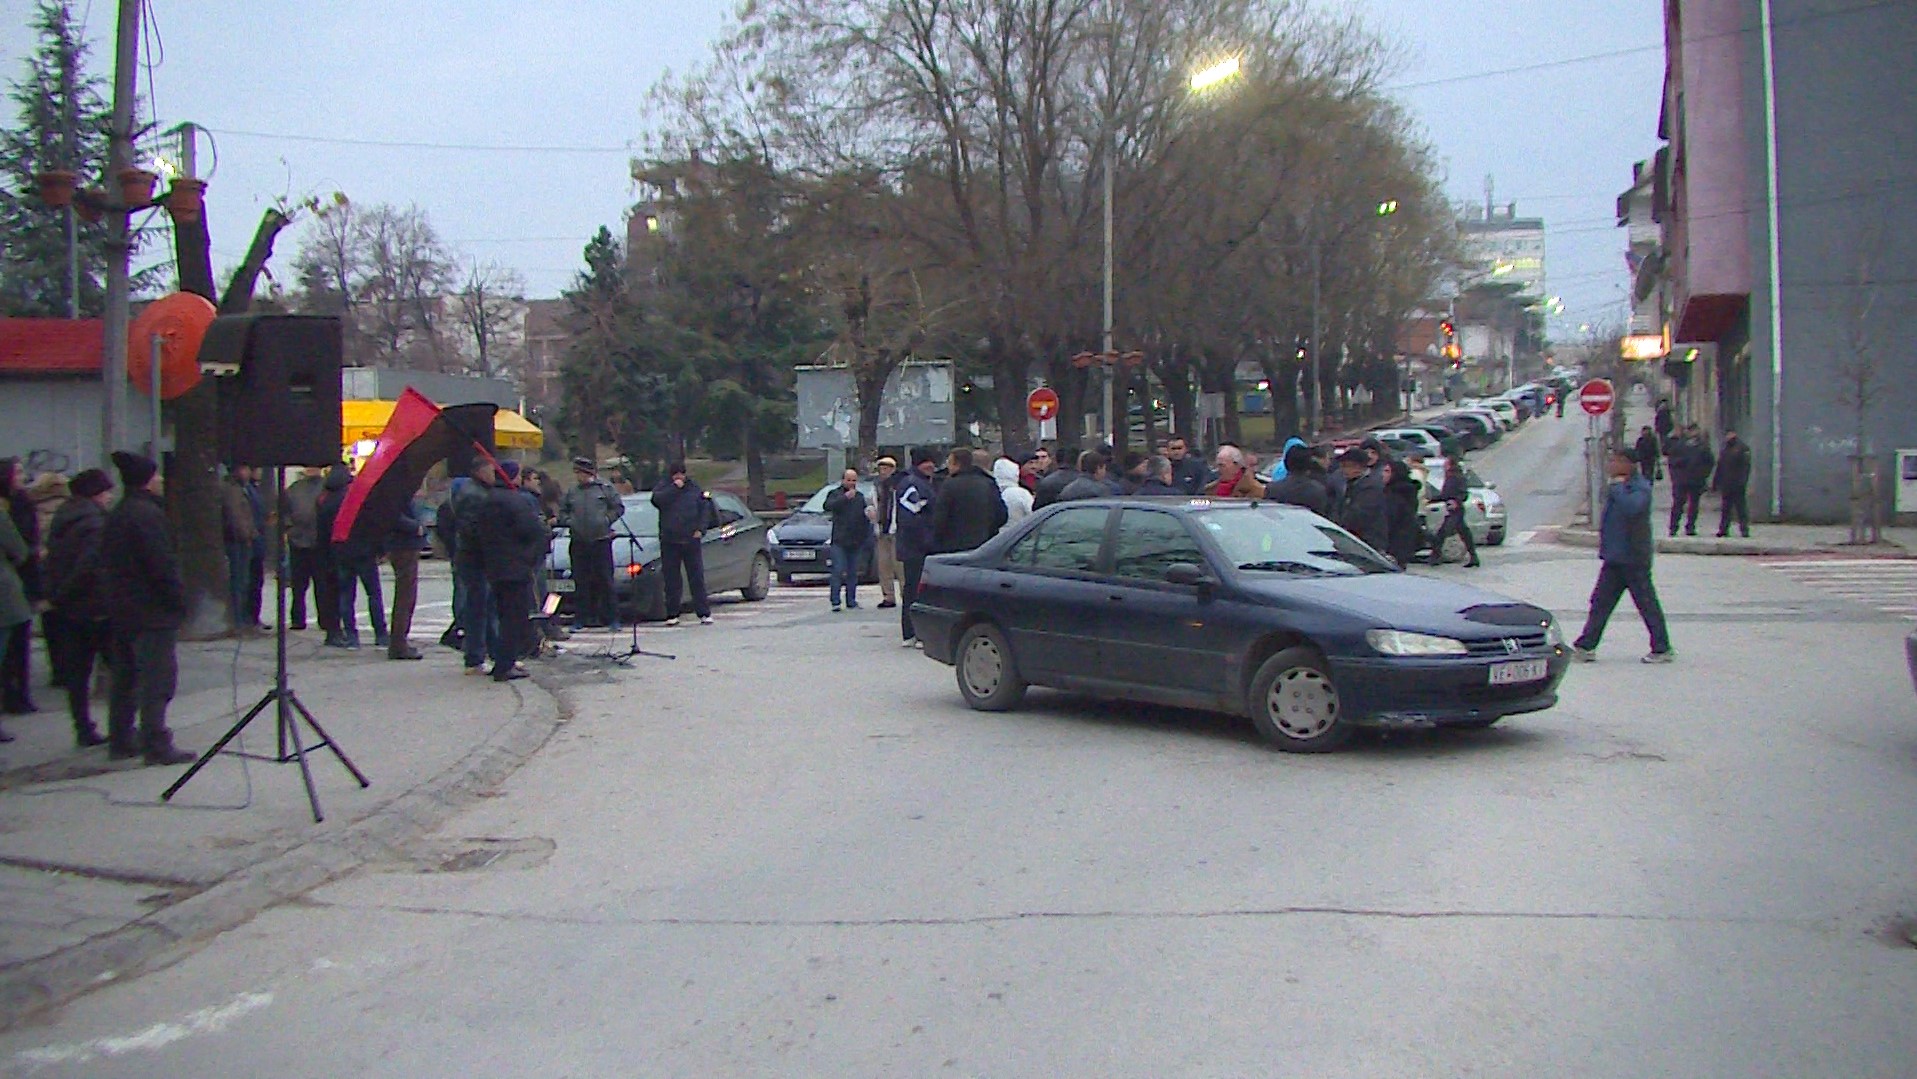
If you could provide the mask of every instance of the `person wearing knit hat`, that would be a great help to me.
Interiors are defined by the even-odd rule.
[[[96,662],[106,651],[111,638],[107,603],[112,584],[98,571],[98,556],[114,484],[104,470],[88,469],[75,476],[68,485],[70,498],[55,512],[47,533],[46,583],[50,605],[42,619],[55,685],[65,689],[77,744],[82,749],[105,743],[91,715],[91,685]]]
[[[121,451],[112,454],[126,493],[108,517],[102,533],[99,562],[104,578],[112,584],[107,608],[112,630],[107,659],[112,676],[108,723],[109,757],[120,759],[143,755],[149,765],[189,764],[195,756],[175,747],[165,714],[177,686],[176,636],[187,615],[186,589],[160,492],[163,482],[156,464],[146,457]]]

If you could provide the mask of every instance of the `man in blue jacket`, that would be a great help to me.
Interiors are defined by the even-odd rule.
[[[1641,661],[1656,664],[1669,663],[1675,658],[1661,606],[1651,578],[1654,547],[1651,524],[1652,486],[1639,472],[1638,464],[1630,452],[1620,450],[1611,453],[1608,469],[1612,482],[1606,493],[1600,524],[1600,569],[1585,627],[1573,645],[1573,656],[1581,662],[1593,662],[1606,624],[1623,594],[1628,590],[1650,634],[1650,651]]]
[[[894,519],[897,535],[896,548],[903,570],[902,594],[900,598],[902,644],[909,647],[917,643],[911,612],[923,572],[925,560],[935,547],[934,506],[937,494],[933,478],[937,468],[937,455],[929,449],[921,448],[912,452],[912,468],[895,483]]]

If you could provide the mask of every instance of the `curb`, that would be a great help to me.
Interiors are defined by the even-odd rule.
[[[1755,540],[1690,537],[1675,538],[1660,536],[1655,538],[1655,552],[1662,554],[1678,554],[1710,556],[1764,557],[1844,554],[1892,559],[1909,557],[1909,552],[1897,545],[1888,543],[1862,547],[1851,547],[1839,544],[1784,545]],[[1599,534],[1588,527],[1566,525],[1558,530],[1558,541],[1561,545],[1594,549],[1599,546]]]
[[[561,686],[542,673],[529,682],[540,692],[523,694],[516,718],[453,765],[355,824],[264,859],[199,892],[111,932],[0,973],[0,1031],[13,1029],[94,989],[168,965],[186,956],[197,942],[246,923],[265,910],[339,878],[435,828],[476,800],[480,793],[501,784],[570,720],[574,711]]]

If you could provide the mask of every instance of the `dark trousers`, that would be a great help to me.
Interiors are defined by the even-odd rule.
[[[1472,535],[1466,523],[1463,509],[1448,512],[1432,541],[1431,564],[1438,565],[1444,561],[1443,549],[1449,535],[1456,534],[1463,540],[1469,562],[1478,562],[1478,555]]]
[[[1649,632],[1651,652],[1657,653],[1670,652],[1671,648],[1666,621],[1647,566],[1626,566],[1607,562],[1602,565],[1591,599],[1588,619],[1575,644],[1579,649],[1595,650],[1600,642],[1606,626],[1620,599],[1628,591]]]
[[[31,620],[15,625],[0,653],[0,707],[7,713],[31,712],[35,706],[31,694],[29,680],[29,659],[33,634]]]
[[[313,579],[316,615],[322,629],[330,636],[339,634],[341,630],[339,602],[338,566],[329,547],[315,548],[314,573]]]
[[[911,613],[911,608],[919,589],[925,563],[925,556],[905,558],[901,560],[902,574],[902,593],[899,600],[902,635],[902,639],[908,641],[914,640],[916,635]]]
[[[1722,492],[1722,507],[1717,536],[1728,535],[1734,516],[1739,526],[1743,537],[1750,537],[1750,521],[1746,486],[1727,487]]]
[[[229,615],[234,628],[244,628],[259,624],[262,606],[261,595],[263,587],[263,555],[250,543],[228,543],[226,547],[228,570],[228,597]]]
[[[537,646],[531,622],[533,603],[533,585],[529,576],[524,578],[488,581],[493,603],[498,615],[498,647],[493,674],[494,679],[504,680],[511,668],[522,658],[531,654]]]
[[[109,738],[114,748],[127,751],[157,752],[172,749],[172,736],[167,727],[165,712],[177,688],[176,630],[114,631],[107,656],[112,677],[109,704]]]
[[[388,556],[394,579],[391,609],[390,647],[396,651],[406,648],[417,602],[420,553],[415,545],[389,551]]]
[[[1679,482],[1673,479],[1673,500],[1668,526],[1669,534],[1676,535],[1682,517],[1686,532],[1694,535],[1703,491],[1703,485],[1687,481]]]
[[[337,624],[336,615],[327,615],[329,608],[325,601],[325,590],[321,586],[319,555],[318,549],[289,546],[287,550],[287,576],[289,592],[289,617],[291,626],[302,629],[308,621],[307,594],[310,586],[314,596],[314,607],[322,627],[331,632]]]
[[[613,572],[612,539],[608,537],[600,540],[572,539],[568,548],[572,576],[575,584],[574,608],[577,622],[581,625],[605,625],[617,627],[618,621],[613,595]]]
[[[68,618],[55,611],[48,611],[42,620],[55,685],[66,690],[70,714],[77,736],[97,732],[90,710],[92,680],[96,661],[105,655],[110,643],[109,625],[105,620]]]
[[[857,590],[863,553],[865,549],[863,545],[855,547],[834,544],[828,546],[828,557],[829,593],[832,606],[840,606],[842,595],[845,607],[857,607]]]
[[[690,588],[692,607],[701,619],[711,616],[705,582],[702,545],[699,541],[684,542],[663,542],[661,546],[661,559],[667,618],[677,618],[681,613],[681,572]]]
[[[356,611],[357,590],[363,587],[366,594],[369,618],[376,640],[388,636],[377,560],[369,557],[363,559],[337,560],[335,579],[337,583],[340,632],[350,641],[357,643],[359,639]]]
[[[499,623],[493,604],[491,587],[482,570],[476,567],[455,567],[457,591],[456,621],[461,633],[465,667],[481,668],[489,657],[497,664],[500,656]]]

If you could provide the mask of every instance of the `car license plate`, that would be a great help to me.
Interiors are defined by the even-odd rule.
[[[1548,664],[1544,658],[1526,661],[1498,664],[1490,667],[1489,680],[1490,685],[1512,685],[1543,680],[1548,676]]]
[[[569,578],[556,578],[548,581],[548,592],[569,593],[575,591],[575,582]]]
[[[784,556],[787,561],[816,561],[818,557],[818,551],[809,549],[789,549],[785,551]]]

